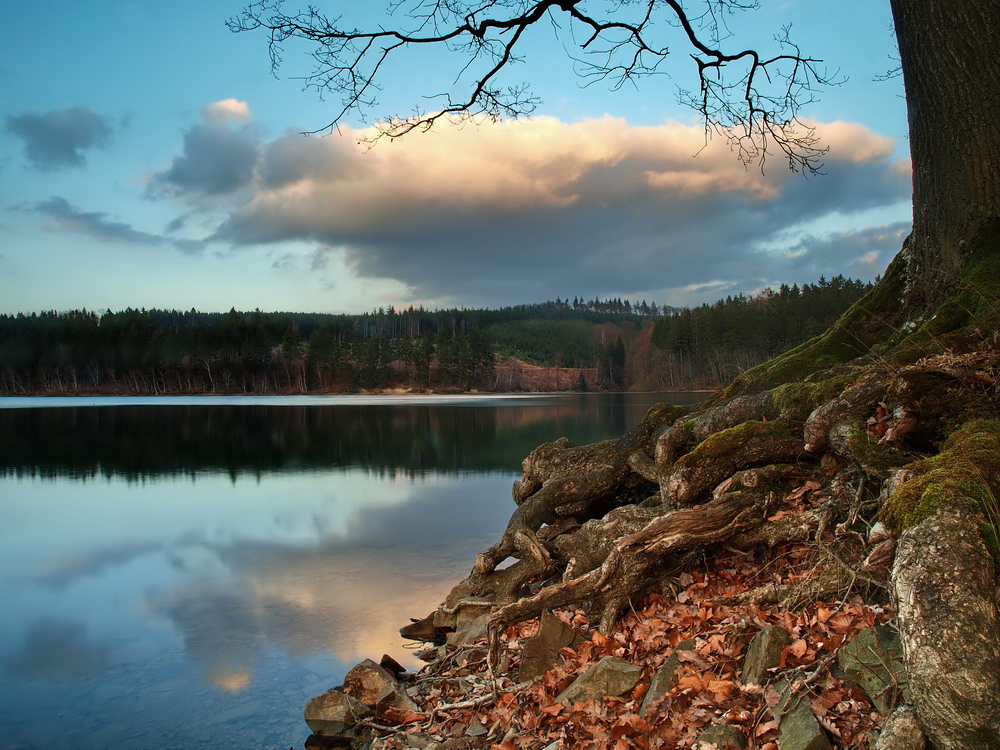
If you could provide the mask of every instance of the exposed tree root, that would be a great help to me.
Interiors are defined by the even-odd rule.
[[[664,565],[669,556],[698,546],[722,542],[747,529],[762,523],[774,495],[754,495],[744,492],[733,492],[700,507],[678,509],[654,519],[639,531],[619,539],[600,567],[564,582],[541,589],[538,593],[503,606],[495,611],[490,624],[491,650],[495,652],[499,644],[499,637],[507,626],[538,615],[543,611],[573,603],[589,602],[598,615],[601,631],[608,634],[618,618],[622,605],[633,596],[642,592],[642,583],[650,580],[652,571]]]
[[[899,601],[899,623],[919,721],[937,748],[1000,747],[1000,619],[996,611],[994,570],[979,531],[1000,527],[996,495],[1000,490],[1000,422],[954,430],[971,413],[997,417],[997,376],[1000,354],[991,352],[940,356],[895,369],[881,359],[867,365],[857,362],[831,369],[830,380],[781,386],[687,414],[676,406],[653,408],[643,423],[618,440],[577,448],[564,439],[538,447],[524,462],[524,475],[512,489],[517,508],[499,542],[479,556],[470,576],[456,587],[432,620],[437,629],[453,627],[463,608],[490,609],[490,659],[497,659],[503,633],[511,626],[559,607],[582,607],[592,624],[609,634],[626,606],[654,587],[669,597],[673,579],[692,569],[696,559],[711,559],[713,545],[756,554],[809,540],[816,552],[797,578],[766,581],[731,604],[777,603],[789,608],[858,595],[886,603],[887,575],[895,554],[892,583]],[[958,505],[928,532],[923,524],[903,534],[897,554],[895,537],[938,507]],[[967,520],[964,509],[990,500],[993,526]],[[987,539],[1000,552],[995,530]],[[957,677],[941,678],[950,668]]]
[[[580,520],[602,516],[610,508],[634,503],[657,488],[630,467],[630,457],[634,454],[649,455],[660,433],[686,412],[683,408],[667,405],[653,408],[641,424],[618,440],[578,447],[564,439],[540,446],[524,460],[524,477],[515,483],[512,495],[518,504],[500,541],[478,556],[471,575],[451,592],[446,605],[451,608],[468,596],[490,596],[499,607],[516,600],[519,590],[530,581],[548,577],[553,571],[551,556],[555,539],[550,535],[538,535],[544,525],[558,524],[569,517]],[[518,561],[504,569],[497,567],[511,556]]]

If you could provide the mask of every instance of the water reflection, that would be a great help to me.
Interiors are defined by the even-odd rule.
[[[496,540],[512,510],[509,489],[521,459],[538,442],[566,434],[580,442],[621,433],[627,408],[556,402],[548,415],[542,402],[502,408],[449,407],[408,414],[400,408],[348,410],[249,407],[0,410],[0,599],[0,748],[68,747],[93,748],[290,747],[304,740],[301,706],[308,697],[336,684],[354,662],[386,653],[413,664],[396,631],[408,618],[431,611],[451,585],[466,574],[475,554]],[[640,417],[647,405],[629,406]]]
[[[117,475],[138,479],[155,476],[192,474],[203,471],[225,471],[232,475],[338,467],[356,467],[375,472],[515,471],[523,457],[538,444],[564,435],[580,445],[620,434],[636,423],[657,397],[649,394],[603,394],[519,399],[484,398],[459,405],[428,403],[382,405],[377,399],[336,406],[193,405],[184,403],[168,406],[96,406],[0,409],[0,471],[16,474],[86,478]],[[702,398],[696,394],[672,394],[674,402],[693,403]],[[18,399],[21,404],[34,404],[32,399]]]
[[[67,683],[82,682],[100,675],[108,661],[109,653],[107,646],[95,644],[89,640],[83,622],[72,620],[41,618],[31,623],[26,629],[21,650],[12,655],[3,665],[4,670],[13,676],[33,680]]]

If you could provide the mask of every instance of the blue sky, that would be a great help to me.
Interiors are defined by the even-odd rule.
[[[830,149],[823,176],[797,177],[775,159],[764,172],[743,169],[721,141],[705,144],[697,118],[676,103],[676,87],[690,82],[687,53],[675,38],[665,72],[634,90],[580,85],[560,42],[543,26],[530,39],[529,55],[510,80],[529,80],[543,102],[532,119],[459,129],[447,127],[370,147],[356,143],[369,123],[351,115],[334,135],[303,137],[300,132],[324,127],[338,109],[293,79],[309,69],[308,48],[290,45],[278,77],[272,76],[263,35],[230,33],[224,22],[243,8],[237,0],[52,2],[12,9],[0,36],[0,312],[139,307],[346,312],[386,306],[495,306],[570,297],[625,297],[675,305],[696,304],[781,283],[802,283],[837,273],[869,279],[882,272],[908,230],[910,215],[905,109],[900,80],[874,81],[894,65],[888,3],[868,0],[764,2],[760,10],[733,19],[734,47],[769,39],[787,23],[800,46],[848,80],[803,109]],[[405,114],[457,75],[441,55],[427,54],[387,69],[378,114]],[[319,3],[352,26],[378,21],[381,3]]]

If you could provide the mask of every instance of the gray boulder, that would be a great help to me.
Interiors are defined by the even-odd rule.
[[[775,625],[770,625],[765,627],[753,637],[749,645],[743,666],[742,677],[743,684],[748,684],[764,685],[768,680],[770,669],[780,666],[781,653],[793,641],[784,629]]]
[[[479,640],[487,637],[490,615],[488,612],[476,618],[466,618],[461,620],[458,624],[456,630],[447,636],[447,644],[454,647],[460,647],[472,644]]]
[[[792,691],[791,684],[787,679],[783,678],[774,684],[780,695],[777,705],[772,708],[772,713],[779,726],[779,747],[783,750],[830,750],[831,746],[828,738],[812,711],[807,694],[800,694]]]
[[[634,689],[638,683],[643,670],[641,666],[635,665],[613,656],[606,656],[599,661],[578,677],[556,697],[555,701],[571,707],[575,703],[606,697],[619,696]]]
[[[691,638],[680,642],[668,656],[664,662],[654,675],[640,708],[640,715],[645,719],[654,705],[675,685],[678,678],[678,673],[682,662],[678,654],[679,651],[690,651],[695,649],[695,640]]]
[[[329,737],[336,736],[344,736],[359,720],[371,715],[372,711],[362,703],[351,696],[338,690],[332,690],[308,700],[304,711],[304,719],[312,732]]]
[[[559,652],[564,648],[573,648],[584,640],[583,636],[549,611],[545,611],[541,617],[538,633],[526,641],[523,648],[518,678],[521,682],[532,680],[554,667],[561,659]]]
[[[370,659],[366,659],[351,669],[344,678],[343,692],[377,712],[382,713],[389,709],[409,711],[419,711],[418,707],[407,695],[402,686],[391,673]]]
[[[838,652],[838,662],[848,680],[857,684],[867,694],[875,708],[884,716],[888,716],[897,705],[908,700],[908,689],[900,639],[896,630],[883,626],[874,626],[859,633]]]
[[[700,734],[695,744],[696,750],[700,750],[704,747],[714,747],[718,750],[747,750],[747,740],[743,733],[734,726],[726,725],[716,725],[707,729]]]

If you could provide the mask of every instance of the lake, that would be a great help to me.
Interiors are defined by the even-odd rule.
[[[308,733],[301,714],[305,700],[338,684],[347,670],[363,658],[389,654],[411,667],[418,664],[397,631],[409,618],[427,615],[469,570],[475,555],[498,539],[514,507],[509,490],[524,457],[537,445],[564,435],[579,444],[622,435],[658,400],[695,404],[704,394],[560,394],[523,396],[395,396],[0,399],[0,748],[159,749],[301,747]]]

